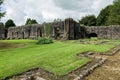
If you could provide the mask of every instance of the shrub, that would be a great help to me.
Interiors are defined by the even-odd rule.
[[[38,38],[37,44],[49,44],[53,43],[53,40],[48,38],[40,38],[39,40]]]

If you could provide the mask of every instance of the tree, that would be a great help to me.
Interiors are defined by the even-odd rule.
[[[8,19],[10,20],[6,21],[5,26],[5,28],[14,27],[16,26],[13,20],[12,19]]]
[[[34,19],[28,18],[25,24],[25,25],[36,24],[37,24],[37,21]]]
[[[0,0],[0,21],[3,16],[4,18],[5,12],[2,12],[1,10],[1,6],[4,0]]]
[[[88,26],[96,26],[96,17],[93,15],[89,15],[84,17],[80,20],[79,19],[80,24],[82,24]]]
[[[55,21],[53,22],[61,22],[62,20],[58,18],[53,20]]]
[[[100,26],[104,25],[108,25],[107,20],[108,22],[108,18],[110,14],[110,11],[113,5],[108,5],[108,6],[101,10],[97,18],[96,25]]]
[[[120,0],[114,0],[113,5],[113,6],[110,11],[110,14],[108,18],[108,22],[106,22],[110,25],[120,25]]]

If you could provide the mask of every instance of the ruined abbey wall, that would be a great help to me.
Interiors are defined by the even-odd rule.
[[[70,18],[71,19],[67,19],[64,21],[56,22],[46,23],[40,24],[26,25],[14,27],[10,27],[8,30],[7,39],[38,39],[40,37],[51,37],[57,39],[58,37],[58,39],[62,38],[71,39],[78,39],[79,37],[79,27],[80,29],[79,23],[75,22],[74,20]]]
[[[26,25],[14,27],[10,27],[8,30],[8,34],[7,39],[38,39],[40,37],[53,37],[53,38],[58,35],[55,35],[59,33],[60,35],[58,36],[63,36],[64,30],[64,22],[60,21],[62,22],[45,23],[41,24],[38,24]]]
[[[95,34],[93,33],[97,34],[97,37],[101,39],[120,39],[120,25],[115,25],[113,26],[100,26],[90,27],[86,27],[86,30],[89,36],[93,36],[91,35],[89,34]]]
[[[20,26],[16,27],[10,27],[8,30],[8,34],[7,38],[10,39],[33,39],[34,38],[35,39],[41,35],[42,35],[43,35],[44,32],[41,31],[43,31],[45,30],[42,30],[42,26],[37,24],[35,24],[33,25]],[[41,32],[41,33],[40,35],[40,30]],[[38,33],[39,33],[39,34],[38,35]]]
[[[8,30],[5,29],[3,25],[4,24],[0,24],[0,39],[37,39],[41,37],[49,37],[57,39],[67,39],[71,40],[76,39],[80,39],[93,37],[97,37],[101,39],[120,39],[120,25],[116,26],[118,25],[110,26],[90,26],[92,27],[86,26],[80,26],[78,22],[75,21],[71,18],[67,18],[69,19],[65,19],[65,21],[53,22],[49,23],[37,24],[29,25],[25,25],[21,26],[13,27],[8,28]]]

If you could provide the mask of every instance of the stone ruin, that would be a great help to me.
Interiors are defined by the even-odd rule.
[[[41,37],[49,37],[57,39],[66,39],[70,40],[86,38],[95,37],[97,37],[101,39],[120,39],[120,28],[119,24],[118,26],[113,25],[115,26],[91,26],[93,27],[85,26],[80,26],[80,24],[72,19],[73,18],[68,18],[63,21],[47,23],[40,24],[26,25],[14,27],[11,27],[7,29],[6,30],[1,22],[0,25],[0,39],[37,39]]]
[[[0,40],[3,39],[5,39],[5,29],[3,23],[0,23]]]
[[[86,27],[86,31],[89,33],[86,33],[90,36],[88,37],[98,37],[100,39],[120,39],[120,25],[112,25],[110,26],[96,26],[90,27]]]

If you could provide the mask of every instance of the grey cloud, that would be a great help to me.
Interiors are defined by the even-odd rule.
[[[93,3],[93,1],[89,0],[53,0],[56,6],[57,6],[63,9],[68,10],[79,11],[84,12],[89,11],[87,12],[91,11],[91,6]]]
[[[3,6],[4,6],[5,9],[6,7],[6,14],[4,18],[2,19],[4,22],[9,19],[13,19],[14,20],[16,24],[21,25],[25,23],[27,17],[28,18],[32,18],[36,19],[39,23],[41,23],[45,21],[52,21],[56,18],[59,18],[64,19],[69,17],[73,18],[77,20],[81,18],[81,17],[86,15],[93,14],[97,15],[100,11],[103,8],[109,4],[111,4],[113,0],[46,0],[48,1],[44,0],[5,0],[5,2]]]

